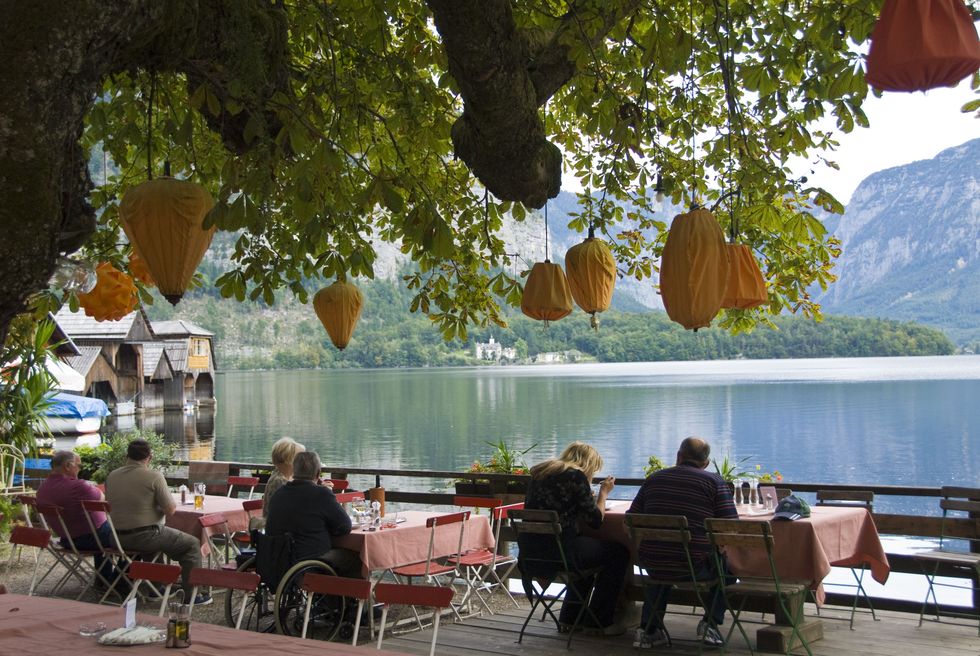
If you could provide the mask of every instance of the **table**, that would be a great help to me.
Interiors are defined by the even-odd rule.
[[[365,656],[369,654],[398,654],[387,650],[377,651],[371,646],[355,647],[338,643],[309,640],[273,634],[254,633],[200,622],[191,622],[191,647],[177,651],[166,649],[163,643],[148,645],[121,647],[98,645],[96,638],[79,636],[78,628],[81,623],[103,620],[110,630],[122,625],[123,611],[119,608],[62,599],[34,597],[15,594],[0,594],[0,640],[4,654],[49,654],[70,653],[76,656],[142,655],[147,654],[194,656],[268,656],[277,652],[294,656]],[[166,621],[153,615],[140,614],[138,622],[163,627]]]
[[[202,509],[195,509],[193,505],[193,494],[188,494],[187,498],[191,503],[181,504],[179,494],[173,494],[176,507],[176,513],[166,518],[166,525],[193,536],[201,542],[202,555],[207,556],[209,551],[207,541],[204,537],[202,528],[199,521],[200,517],[208,514],[219,513],[224,515],[228,523],[229,531],[234,532],[248,530],[249,520],[248,514],[242,507],[243,500],[221,496],[206,495]]]
[[[359,552],[362,564],[362,571],[366,577],[373,571],[383,571],[397,566],[420,562],[427,558],[430,529],[426,527],[426,520],[446,513],[423,511],[402,511],[397,514],[406,521],[398,524],[396,528],[365,532],[356,527],[349,535],[333,538],[333,545]],[[494,548],[494,540],[487,515],[471,515],[463,539],[463,550]],[[459,524],[436,526],[436,538],[433,553],[434,558],[455,554],[459,545]]]

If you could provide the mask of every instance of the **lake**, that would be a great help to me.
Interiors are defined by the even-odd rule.
[[[489,442],[502,438],[515,448],[534,447],[525,458],[530,464],[557,454],[569,441],[580,439],[594,444],[606,460],[605,472],[638,478],[651,453],[672,463],[679,441],[690,434],[705,437],[719,459],[727,454],[767,470],[777,469],[790,481],[938,486],[943,484],[980,485],[980,356],[679,362],[428,369],[229,372],[216,378],[217,413],[179,419],[165,431],[169,436],[207,437],[213,429],[213,440],[185,441],[194,453],[210,453],[219,460],[267,462],[270,445],[285,434],[318,451],[325,465],[462,471],[477,457],[490,455]],[[620,488],[612,496],[630,497],[631,490]],[[880,509],[899,509],[881,498]]]

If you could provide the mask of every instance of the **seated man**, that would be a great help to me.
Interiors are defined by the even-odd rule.
[[[128,444],[126,464],[110,472],[106,481],[106,495],[112,507],[111,514],[121,545],[125,550],[151,554],[162,552],[172,560],[178,561],[182,569],[182,584],[186,600],[193,589],[188,583],[190,570],[201,565],[201,545],[198,539],[184,532],[165,526],[165,518],[176,513],[176,507],[164,477],[161,472],[149,468],[152,454],[150,445],[146,440],[136,439]],[[208,604],[212,601],[209,594],[199,593],[194,605]]]
[[[61,506],[65,526],[76,548],[84,551],[99,550],[99,543],[105,546],[113,544],[111,530],[104,514],[100,512],[93,513],[92,518],[98,538],[93,534],[80,502],[87,500],[100,500],[104,498],[102,492],[90,482],[78,478],[81,462],[79,456],[70,450],[59,450],[51,457],[51,473],[39,486],[36,497],[38,504]],[[100,554],[95,554],[94,559],[95,565],[102,577],[111,584],[119,574],[111,561]],[[56,524],[51,527],[60,537],[62,548],[71,548],[65,535],[60,535],[62,528]]]
[[[634,513],[686,516],[691,537],[689,546],[695,577],[699,579],[714,579],[719,575],[714,556],[704,526],[704,520],[708,518],[738,518],[731,490],[719,474],[705,470],[709,463],[710,447],[706,441],[697,437],[689,437],[683,440],[677,453],[676,466],[655,472],[644,483],[627,512]],[[637,630],[634,642],[634,647],[654,647],[666,644],[667,639],[662,627],[670,590],[662,586],[654,586],[648,589],[641,616],[642,624]],[[718,628],[723,624],[726,607],[724,596],[719,586],[710,591],[705,600],[708,606],[697,630],[698,636],[705,644],[716,646],[724,644]],[[670,563],[671,567],[688,568],[682,545],[674,543],[646,541],[641,544],[640,558],[643,563]],[[721,576],[729,576],[727,569]],[[648,626],[651,633],[644,633]]]
[[[293,539],[292,560],[319,559],[328,562],[339,576],[361,577],[361,565],[359,554],[347,549],[333,547],[332,538],[349,534],[351,530],[351,521],[330,488],[319,484],[321,463],[317,453],[310,451],[296,453],[293,462],[293,479],[280,487],[269,500],[265,531],[267,536],[280,536],[289,533]]]

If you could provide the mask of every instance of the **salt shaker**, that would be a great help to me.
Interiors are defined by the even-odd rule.
[[[180,497],[180,501],[181,505],[186,505],[187,501],[186,502],[187,495],[189,490],[185,484],[181,484],[179,488]]]
[[[380,527],[381,515],[380,509],[381,505],[379,501],[376,500],[371,502],[371,521],[372,527],[376,528]]]

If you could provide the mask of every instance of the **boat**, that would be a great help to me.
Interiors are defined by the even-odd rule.
[[[50,396],[51,404],[44,412],[46,422],[51,433],[55,435],[73,435],[98,433],[102,425],[103,418],[110,414],[108,407],[105,402],[99,399],[62,392]]]

